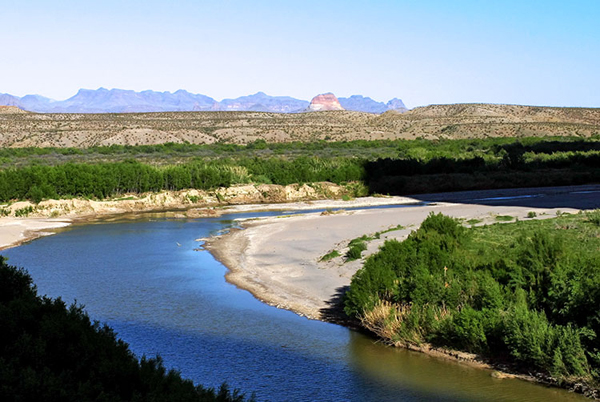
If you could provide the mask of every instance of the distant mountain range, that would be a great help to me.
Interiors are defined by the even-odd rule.
[[[8,94],[0,94],[0,106],[15,106],[28,111],[42,113],[111,113],[144,112],[197,111],[258,111],[282,113],[293,113],[307,111],[311,102],[284,96],[270,96],[262,92],[233,99],[224,99],[220,102],[205,95],[190,93],[184,90],[179,90],[173,93],[169,92],[158,92],[149,90],[138,92],[132,90],[110,89],[100,88],[96,90],[80,89],[76,95],[61,102],[38,95],[28,95],[19,97]],[[340,105],[347,110],[380,114],[389,110],[395,110],[403,112],[408,110],[400,99],[395,98],[386,103],[376,101],[370,98],[359,95],[354,95],[348,98],[338,98]]]

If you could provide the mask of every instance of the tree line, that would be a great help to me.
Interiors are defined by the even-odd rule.
[[[206,190],[246,183],[288,184],[327,181],[338,183],[363,180],[362,161],[351,159],[326,159],[302,157],[291,160],[274,158],[264,159],[259,158],[239,160],[198,161],[164,167],[157,167],[131,160],[126,162],[90,164],[82,163],[70,163],[53,166],[43,166],[37,165],[0,170],[0,201],[6,202],[17,199],[29,199],[36,202],[49,198],[85,197],[102,199],[127,193],[140,193],[165,190],[200,189]]]
[[[224,144],[218,146],[232,150],[299,149],[301,153],[283,155],[267,154],[263,155],[207,158],[193,157],[166,164],[142,163],[135,159],[110,162],[74,162],[50,164],[34,163],[0,169],[0,202],[22,199],[29,199],[36,202],[48,198],[89,197],[102,199],[128,193],[140,193],[152,191],[192,189],[208,190],[245,183],[288,184],[327,181],[339,184],[351,181],[359,181],[366,185],[371,193],[398,195],[432,192],[498,188],[581,184],[600,181],[600,142],[595,139],[528,139],[445,140],[441,141],[359,141],[344,143],[274,144],[258,141],[245,146]],[[137,147],[115,146],[97,148],[113,152],[140,152],[150,147],[175,152],[207,146],[176,144]],[[353,150],[377,148],[388,155],[390,151],[389,146],[394,146],[394,157],[369,157],[352,155]],[[345,147],[350,153],[343,156],[317,153],[318,149],[341,149]],[[4,153],[17,153],[30,151],[4,149]]]

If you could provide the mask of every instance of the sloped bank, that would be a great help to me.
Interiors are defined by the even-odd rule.
[[[197,190],[167,191],[157,193],[131,194],[114,199],[98,200],[77,198],[56,200],[44,200],[37,204],[29,201],[20,201],[0,206],[0,249],[11,247],[47,234],[51,234],[53,230],[67,226],[71,223],[124,214],[173,211],[173,216],[183,218],[197,218],[205,216],[216,216],[229,212],[234,212],[236,208],[247,210],[271,209],[271,205],[298,202],[312,202],[321,200],[350,200],[343,203],[354,203],[351,198],[364,192],[362,185],[355,183],[340,185],[327,182],[307,184],[294,184],[285,186],[268,184],[252,185],[240,185],[208,191]],[[394,197],[377,199],[378,204],[389,204],[397,202]],[[323,203],[322,208],[329,207]],[[371,199],[367,204],[375,201]]]

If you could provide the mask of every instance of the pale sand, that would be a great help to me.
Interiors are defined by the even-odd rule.
[[[348,241],[354,238],[379,232],[401,224],[405,229],[390,232],[371,242],[363,256],[376,252],[386,239],[404,239],[411,231],[416,229],[430,212],[441,212],[450,216],[467,220],[476,218],[488,223],[496,222],[495,215],[510,215],[525,220],[529,211],[535,211],[539,218],[556,216],[558,209],[548,209],[527,207],[440,203],[432,206],[362,210],[325,215],[316,213],[282,218],[271,218],[242,222],[244,230],[235,230],[226,235],[210,238],[205,246],[230,269],[226,279],[240,288],[248,290],[257,298],[276,307],[290,310],[312,319],[323,319],[322,311],[331,307],[331,300],[335,299],[341,289],[349,285],[353,274],[363,265],[360,260],[344,264],[342,256],[326,262],[318,262],[322,256],[335,249],[343,255],[347,249]],[[560,207],[560,211],[574,213],[579,210]]]
[[[20,218],[4,217],[0,219],[0,250],[16,246],[30,240],[46,235],[52,234],[54,229],[62,228],[70,225],[72,221],[68,219],[38,218]]]

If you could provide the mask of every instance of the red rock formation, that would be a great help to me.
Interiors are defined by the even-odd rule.
[[[340,110],[345,110],[340,104],[336,96],[332,93],[327,93],[318,95],[312,99],[308,109],[311,111],[317,111]]]

